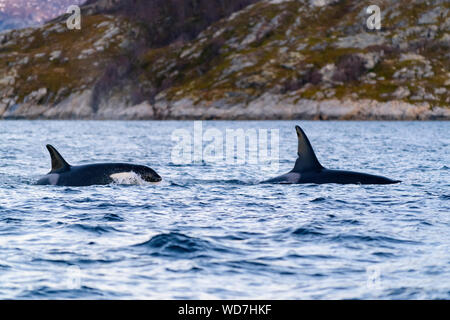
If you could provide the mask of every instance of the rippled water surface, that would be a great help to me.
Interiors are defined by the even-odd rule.
[[[307,299],[380,298],[385,299],[450,298],[450,122],[203,122],[203,129],[216,128],[225,134],[225,129],[279,129],[279,170],[270,170],[258,164],[228,164],[224,161],[176,165],[171,155],[175,144],[170,137],[176,128],[193,131],[194,122],[77,122],[2,121],[0,129],[0,298],[39,299],[79,298],[222,299]],[[165,179],[160,184],[92,186],[83,188],[33,185],[37,178],[49,171],[50,162],[45,143],[52,143],[71,164],[102,162],[129,162],[151,166]],[[326,167],[363,171],[402,180],[402,184],[374,186],[346,185],[266,185],[257,182],[292,170],[296,156],[295,123],[301,125],[309,137],[320,161]]]

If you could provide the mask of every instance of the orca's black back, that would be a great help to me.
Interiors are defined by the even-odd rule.
[[[96,164],[77,166],[71,166],[70,170],[60,174],[58,185],[75,186],[104,185],[109,184],[113,182],[111,175],[123,172],[129,172],[133,171],[138,173],[139,169],[139,166],[135,165],[119,163],[104,163],[100,164]]]
[[[398,183],[399,181],[394,180],[381,176],[364,173],[350,171],[338,170],[334,170],[324,169],[319,172],[315,172],[303,173],[299,183],[310,183],[323,184],[327,183],[346,184],[389,184]]]

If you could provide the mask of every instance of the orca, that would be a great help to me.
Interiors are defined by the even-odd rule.
[[[106,185],[115,182],[118,178],[122,177],[126,174],[134,175],[148,182],[160,182],[162,179],[154,170],[146,166],[122,163],[103,163],[75,166],[68,164],[55,148],[50,145],[46,145],[50,154],[52,167],[50,172],[35,183],[38,185],[48,185],[69,186],[80,187],[78,186]]]
[[[394,180],[381,176],[349,171],[327,169],[320,164],[306,135],[302,129],[298,126],[295,126],[298,138],[298,156],[294,168],[289,173],[261,182],[264,183],[294,184],[325,184],[329,183],[342,184],[394,184],[402,181]]]

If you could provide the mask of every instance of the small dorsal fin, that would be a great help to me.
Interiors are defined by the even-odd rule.
[[[324,168],[319,162],[307,137],[303,130],[298,126],[296,126],[296,130],[298,138],[298,158],[296,161],[294,169],[291,171],[296,172],[302,172],[320,170]]]
[[[50,145],[46,145],[51,157],[51,163],[52,167],[51,172],[58,172],[65,171],[70,169],[70,166],[59,153],[54,147]]]

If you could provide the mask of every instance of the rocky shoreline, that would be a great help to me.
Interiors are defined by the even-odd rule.
[[[127,106],[117,100],[115,105],[104,104],[96,110],[92,107],[92,90],[87,90],[81,93],[73,94],[55,106],[36,105],[31,103],[19,104],[5,111],[0,110],[0,119],[9,120],[13,119],[104,120],[290,120],[294,119],[313,120],[450,120],[450,109],[438,107],[431,108],[427,103],[415,105],[399,100],[380,102],[372,100],[342,100],[332,99],[319,101],[304,99],[268,93],[247,103],[234,103],[223,100],[211,102],[195,102],[187,98],[176,101],[171,101],[161,98],[153,104],[145,102],[132,106]]]

